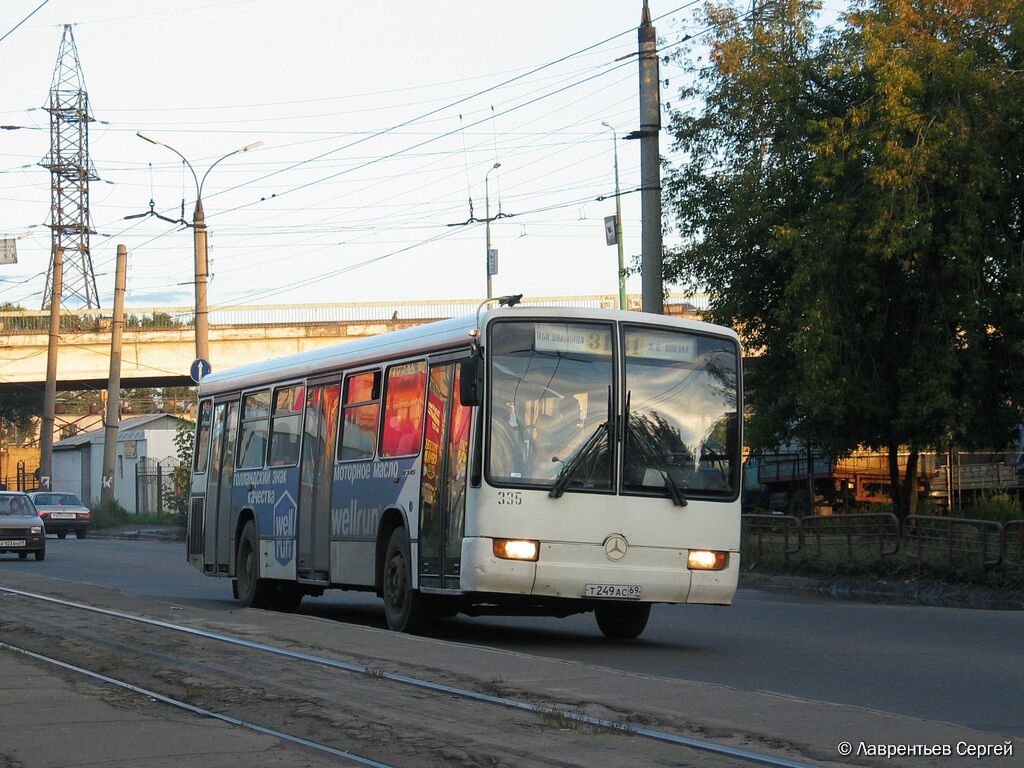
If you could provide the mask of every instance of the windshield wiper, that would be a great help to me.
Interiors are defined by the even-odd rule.
[[[549,498],[561,498],[579,467],[583,465],[583,461],[589,454],[594,445],[598,444],[601,437],[609,433],[609,427],[608,422],[602,422],[588,439],[573,455],[565,464],[556,482],[549,492]]]
[[[684,507],[688,504],[682,489],[676,482],[669,471],[652,459],[652,452],[647,440],[647,436],[639,429],[631,425],[629,408],[630,394],[627,394],[625,423],[627,431],[633,440],[646,465],[653,468],[660,473],[674,505]]]

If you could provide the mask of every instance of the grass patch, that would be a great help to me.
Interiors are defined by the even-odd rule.
[[[180,519],[175,514],[131,514],[125,508],[115,501],[107,503],[96,503],[91,508],[91,527],[99,529],[117,527],[129,525],[181,525]]]

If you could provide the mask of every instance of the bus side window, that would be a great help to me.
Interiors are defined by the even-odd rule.
[[[264,464],[271,401],[269,389],[246,395],[243,400],[241,427],[239,431],[239,443],[237,468],[241,469],[262,468]]]
[[[380,370],[349,375],[345,380],[343,400],[343,413],[338,445],[337,456],[339,461],[362,460],[372,458],[376,450],[376,439],[380,407]]]
[[[418,453],[423,439],[423,418],[427,377],[425,361],[389,367],[386,379],[383,430],[380,455],[386,457],[414,455]]]
[[[197,427],[194,455],[194,471],[197,475],[206,472],[209,454],[210,436],[212,409],[212,401],[206,400],[200,404]]]
[[[273,415],[271,427],[269,466],[293,466],[298,463],[300,434],[305,396],[305,388],[302,384],[275,390]]]

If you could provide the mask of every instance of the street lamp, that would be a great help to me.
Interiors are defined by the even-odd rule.
[[[195,272],[195,335],[196,357],[209,362],[207,286],[208,282],[208,257],[207,234],[201,196],[203,184],[211,171],[221,162],[231,156],[258,148],[264,144],[261,140],[227,153],[212,163],[200,180],[188,159],[176,149],[167,144],[141,132],[137,132],[137,136],[150,143],[167,148],[180,157],[192,174],[196,189],[196,200],[193,217]]]
[[[602,122],[601,125],[611,130],[613,134],[615,189],[616,215],[616,240],[618,256],[618,276],[619,298],[619,308],[623,310],[627,308],[624,268],[624,261],[620,190],[617,145],[617,132],[608,122]]]
[[[491,221],[489,210],[489,177],[490,173],[501,166],[501,162],[495,162],[485,175],[485,219],[486,241],[486,260],[485,262],[487,274],[487,299],[492,299],[492,276],[490,267],[491,233],[490,227]]]

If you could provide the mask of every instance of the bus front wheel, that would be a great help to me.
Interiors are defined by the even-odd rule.
[[[233,587],[243,607],[264,608],[269,606],[271,588],[268,580],[259,578],[259,544],[255,524],[250,520],[244,527],[238,545],[236,562],[237,574]]]
[[[643,632],[648,622],[651,609],[651,603],[614,603],[595,607],[595,616],[599,629],[609,639],[620,640],[635,639]]]
[[[426,618],[425,597],[412,588],[412,567],[408,534],[404,528],[398,527],[391,533],[385,553],[382,577],[382,592],[387,623],[390,629],[400,632],[414,633],[422,629]]]

